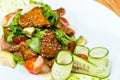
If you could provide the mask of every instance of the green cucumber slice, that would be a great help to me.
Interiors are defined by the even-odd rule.
[[[88,60],[98,66],[97,75],[97,77],[102,77],[100,78],[108,77],[110,73],[110,66],[108,58],[108,54],[109,52],[106,48],[102,47],[96,47],[92,49],[91,50],[88,55]]]
[[[55,58],[55,59],[52,69],[52,76],[54,79],[55,80],[66,80],[69,76],[71,72],[72,68],[73,60],[71,52],[66,50],[62,50],[61,52],[60,50]]]
[[[66,80],[110,80],[109,76],[108,78],[101,79],[96,77],[95,77],[87,75],[74,73],[71,73],[70,77]]]
[[[16,66],[16,62],[14,61],[14,57],[12,53],[5,51],[0,51],[0,64],[5,66],[9,66],[13,68],[17,67]]]
[[[87,75],[74,73],[71,73],[70,77],[66,80],[99,80],[99,78]]]
[[[83,45],[77,45],[74,50],[74,54],[84,54],[88,55],[89,52],[89,48]]]
[[[90,62],[89,61],[75,55],[73,55],[73,63],[72,72],[85,74],[93,76],[96,76],[97,68],[98,67],[94,64]]]
[[[78,39],[76,41],[76,45],[85,45],[87,43],[87,39],[83,36],[80,35]]]

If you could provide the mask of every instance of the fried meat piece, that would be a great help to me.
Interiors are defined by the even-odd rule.
[[[55,56],[59,49],[60,51],[61,47],[61,46],[57,40],[55,36],[55,35],[54,31],[50,30],[46,31],[46,34],[43,35],[41,39],[41,53],[43,57],[50,58],[55,57]]]
[[[73,52],[76,45],[76,42],[74,41],[72,41],[66,45],[65,49],[70,51]]]
[[[59,20],[56,26],[56,27],[60,29],[70,36],[74,35],[75,33],[75,31],[74,30],[70,28],[70,26],[63,25]]]
[[[14,52],[19,50],[19,45],[11,44],[6,41],[4,36],[3,35],[0,39],[0,50],[6,50],[4,51]]]
[[[65,13],[65,9],[61,7],[55,10],[58,16],[63,16]]]
[[[25,60],[30,58],[33,57],[37,56],[37,53],[36,53],[31,50],[30,49],[26,44],[25,42],[22,42],[18,45],[20,45],[20,48],[18,52],[15,52],[15,54],[19,56]]]
[[[50,24],[49,20],[45,17],[44,17],[42,9],[38,7],[36,7],[34,8],[28,12],[20,16],[19,20],[19,24],[23,27],[32,27],[30,26],[35,27],[43,27],[44,26],[49,27],[50,25]]]

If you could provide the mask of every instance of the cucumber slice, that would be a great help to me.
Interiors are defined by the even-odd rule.
[[[84,54],[88,55],[89,51],[89,48],[83,45],[77,45],[74,50],[74,53],[77,54]]]
[[[98,66],[97,75],[97,77],[102,77],[100,78],[108,77],[110,73],[110,67],[109,69],[110,66],[108,58],[108,54],[109,52],[106,48],[102,47],[96,47],[92,49],[91,50],[88,55],[88,60]]]
[[[81,36],[79,36],[79,37],[76,41],[76,45],[85,45],[87,43],[87,39],[85,37]]]
[[[61,51],[60,50],[55,58],[55,61],[52,68],[52,77],[56,80],[66,80],[69,76],[71,72],[72,68],[73,59],[70,51],[64,50]]]
[[[99,80],[99,78],[87,75],[81,74],[71,73],[70,77],[66,80]]]
[[[16,61],[15,63],[14,58],[12,54],[12,53],[4,51],[0,51],[0,64],[5,66],[9,66],[13,68],[17,67],[16,66]]]
[[[102,79],[95,77],[87,75],[74,73],[71,73],[70,77],[66,80],[110,80],[110,78],[106,78]]]
[[[90,62],[89,61],[75,55],[73,55],[73,63],[72,72],[79,73],[87,74],[92,76],[96,76],[97,68],[98,67],[94,64]]]

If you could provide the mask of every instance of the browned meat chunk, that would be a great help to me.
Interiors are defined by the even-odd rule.
[[[70,51],[73,52],[76,45],[76,42],[74,41],[72,41],[69,43],[68,44],[65,48],[65,49]]]
[[[74,35],[75,33],[75,31],[68,26],[64,25],[59,21],[58,22],[56,26],[58,28],[63,30],[64,32],[70,36]]]
[[[55,10],[58,15],[59,16],[63,16],[65,13],[65,9],[61,7]]]
[[[32,27],[30,26],[35,27],[43,27],[44,26],[49,27],[50,26],[50,22],[48,21],[46,17],[44,17],[43,13],[41,8],[37,7],[34,8],[28,12],[20,16],[19,20],[19,24],[23,27]]]
[[[46,31],[46,34],[43,35],[41,39],[41,53],[43,57],[52,58],[50,57],[55,57],[55,56],[57,52],[57,51],[61,49],[61,46],[58,42],[55,36],[54,31],[50,30]]]
[[[36,53],[31,50],[30,49],[26,44],[25,42],[21,42],[20,44],[20,48],[18,52],[15,52],[15,54],[19,56],[25,60],[38,55],[36,54],[38,53]]]
[[[5,39],[3,35],[0,39],[0,50],[6,50],[4,51],[14,52],[19,50],[19,45],[16,45],[8,43]]]

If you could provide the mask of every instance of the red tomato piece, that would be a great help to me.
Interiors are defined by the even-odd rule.
[[[29,59],[25,61],[24,66],[28,71],[34,74],[38,74],[42,69],[44,65],[44,59],[40,56],[36,57],[34,57]]]
[[[78,56],[84,59],[88,60],[88,56],[84,54],[77,54]]]

